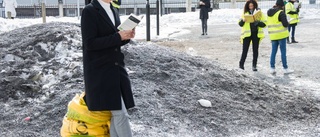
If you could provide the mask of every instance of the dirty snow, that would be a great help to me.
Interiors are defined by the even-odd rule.
[[[143,22],[137,29],[137,38],[122,49],[125,54],[126,69],[129,70],[137,106],[129,111],[134,136],[143,137],[156,137],[160,136],[171,137],[181,136],[186,137],[204,137],[227,136],[241,137],[256,136],[278,136],[315,137],[320,136],[319,116],[320,112],[320,98],[310,91],[319,91],[319,89],[304,88],[296,84],[291,87],[281,84],[268,82],[269,77],[257,76],[227,66],[214,60],[199,56],[194,56],[165,47],[152,42],[143,42],[139,39],[145,38],[144,29],[145,25]],[[1,19],[0,50],[1,55],[0,66],[0,109],[0,135],[9,137],[24,136],[59,136],[59,130],[61,126],[63,117],[66,112],[67,104],[75,94],[84,91],[83,82],[80,27],[77,19],[56,18],[52,17],[56,21],[46,24],[39,24],[38,19],[23,19],[7,20]],[[192,32],[188,27],[199,25],[198,12],[193,13],[183,13],[166,15],[162,17],[162,27],[160,36],[155,36],[154,24],[152,38],[159,41],[172,39],[183,42],[179,37]],[[210,14],[211,19],[211,25],[220,24],[231,24],[237,21],[239,10],[219,10]],[[201,106],[197,100],[204,99],[212,102],[212,107],[206,108]],[[191,53],[198,52],[197,49],[189,49]],[[274,79],[281,81],[281,77]],[[305,14],[307,19],[309,14]]]

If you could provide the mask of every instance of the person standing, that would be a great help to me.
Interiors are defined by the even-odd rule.
[[[200,17],[202,25],[202,35],[208,35],[207,32],[207,21],[209,18],[208,12],[210,11],[211,3],[210,5],[210,0],[200,0],[199,4],[200,6]]]
[[[239,68],[243,69],[244,71],[244,65],[247,55],[249,49],[250,43],[252,43],[253,55],[252,69],[253,71],[257,71],[257,61],[258,57],[259,45],[260,41],[264,38],[264,34],[263,29],[266,25],[265,23],[266,21],[266,17],[261,12],[262,16],[262,17],[254,22],[247,22],[244,18],[245,15],[253,15],[255,11],[259,11],[257,1],[253,0],[248,0],[250,1],[247,1],[244,7],[244,11],[242,17],[242,18],[239,22],[239,26],[242,27],[241,36],[241,41],[243,45],[241,58],[239,64]]]
[[[284,74],[288,74],[293,72],[293,70],[288,69],[286,53],[286,39],[289,35],[288,29],[285,27],[288,27],[289,23],[288,23],[286,15],[283,10],[284,6],[284,4],[283,0],[276,0],[276,5],[272,8],[268,10],[267,15],[268,15],[267,20],[268,30],[269,36],[271,40],[272,46],[272,50],[270,60],[270,64],[271,68],[270,73],[272,74],[276,74],[275,67],[275,60],[276,54],[279,46],[280,44],[281,58],[282,63],[284,70]]]
[[[111,111],[112,115],[111,120],[110,133],[111,137],[132,137],[132,134],[127,111],[126,109],[131,108],[135,106],[130,82],[128,74],[125,68],[124,55],[121,51],[121,47],[129,42],[131,38],[134,38],[135,34],[135,30],[118,31],[116,27],[120,25],[120,21],[118,12],[111,4],[111,0],[93,0],[87,5],[86,5],[82,12],[81,23],[81,28],[83,47],[82,45],[83,53],[84,83],[85,83],[85,95],[84,99],[90,111]]]
[[[294,3],[297,1],[295,0],[289,0],[287,4],[285,5],[285,9],[289,22],[288,30],[290,34],[290,30],[291,32],[291,42],[294,43],[298,43],[295,39],[295,30],[297,25],[300,21],[299,20],[299,12],[300,6],[295,8]],[[288,36],[287,41],[287,43],[290,44],[290,39]]]
[[[6,18],[9,18],[10,15],[12,20],[13,19],[16,17],[16,11],[15,9],[17,8],[17,4],[16,0],[3,0],[3,7],[5,7],[5,14]]]

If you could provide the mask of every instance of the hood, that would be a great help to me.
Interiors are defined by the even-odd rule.
[[[272,16],[277,12],[280,10],[277,8],[272,8],[268,10],[267,13],[268,16]]]

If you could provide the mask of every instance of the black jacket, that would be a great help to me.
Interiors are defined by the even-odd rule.
[[[278,17],[278,19],[282,24],[284,27],[288,27],[289,23],[288,23],[286,15],[284,11],[281,11]],[[267,11],[267,15],[270,17],[272,16],[280,10],[279,8],[272,8]]]
[[[84,70],[85,92],[86,94],[84,99],[90,111],[113,110],[121,110],[121,94],[123,98],[126,106],[128,108],[134,107],[134,104],[130,82],[126,71],[124,67],[124,56],[121,52],[121,47],[130,41],[122,41],[120,36],[116,27],[121,23],[117,11],[111,5],[115,19],[115,25],[114,25],[105,11],[97,0],[92,0],[92,2],[85,7],[82,12],[81,23],[81,27],[83,46],[83,62]]]
[[[199,0],[205,3],[205,5],[200,5],[200,19],[208,19],[209,17],[208,12],[210,11],[211,3],[210,5],[210,0]]]

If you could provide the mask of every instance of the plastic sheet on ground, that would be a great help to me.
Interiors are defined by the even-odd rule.
[[[82,95],[76,94],[75,97],[69,102],[68,106],[68,110],[67,113],[63,119],[63,124],[61,128],[61,136],[64,137],[110,137],[109,131],[111,116],[111,112],[109,111],[89,111],[87,107],[83,98],[85,94],[85,93],[80,94]]]

